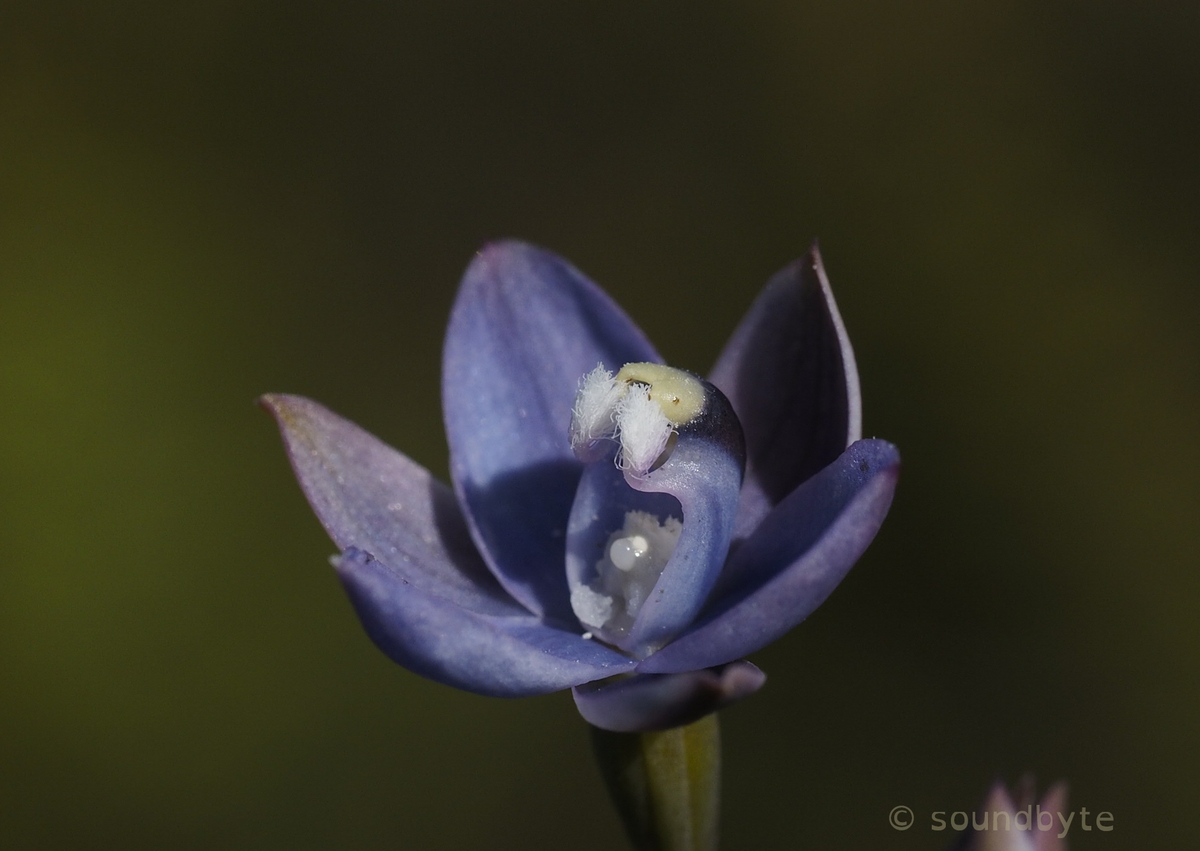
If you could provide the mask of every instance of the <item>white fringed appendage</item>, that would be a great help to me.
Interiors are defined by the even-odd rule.
[[[617,440],[621,446],[616,462],[621,469],[640,476],[648,472],[667,448],[670,437],[677,427],[670,419],[664,405],[669,400],[671,414],[676,414],[680,398],[676,395],[659,393],[658,399],[652,394],[658,390],[639,377],[623,377],[630,370],[627,364],[616,377],[601,364],[581,379],[573,407],[569,435],[571,447],[576,456],[586,461],[594,460],[595,444],[606,439]],[[663,373],[680,371],[654,365],[637,365],[656,367],[655,378]],[[684,373],[679,373],[689,381],[694,381]]]
[[[582,454],[596,441],[614,436],[617,430],[617,411],[625,389],[622,382],[617,382],[603,364],[599,364],[581,379],[574,403],[569,436],[572,449],[576,454]]]

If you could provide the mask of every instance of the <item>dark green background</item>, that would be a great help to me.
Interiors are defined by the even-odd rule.
[[[765,691],[726,713],[725,849],[942,849],[951,837],[929,831],[929,812],[972,808],[994,777],[1069,778],[1073,805],[1114,813],[1113,833],[1071,833],[1081,851],[1187,847],[1196,837],[1200,461],[1200,169],[1200,15],[1193,4],[1084,2],[769,3],[547,2],[335,4],[248,2],[4,5],[0,13],[0,846],[7,848],[619,849],[622,844],[567,695],[504,703],[454,692],[394,668],[364,638],[325,560],[333,550],[294,485],[272,423],[252,403],[265,390],[312,395],[445,475],[438,387],[441,334],[459,275],[481,241],[515,235],[561,252],[610,290],[677,365],[704,371],[765,279],[819,237],[863,373],[866,433],[896,441],[906,461],[894,509],[877,542],[826,606],[757,660],[771,675]],[[891,831],[886,814],[899,803],[918,812],[912,831]]]

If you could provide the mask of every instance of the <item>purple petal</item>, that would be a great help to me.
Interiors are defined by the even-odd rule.
[[[1041,811],[1055,813],[1055,829],[1048,832],[1038,829],[1034,838],[1035,851],[1065,851],[1066,847],[1065,837],[1061,839],[1056,835],[1060,832],[1061,824],[1057,814],[1065,815],[1069,812],[1068,805],[1068,792],[1067,785],[1063,782],[1059,782],[1050,788],[1043,797],[1040,803]]]
[[[476,552],[453,494],[420,466],[349,421],[310,400],[297,396],[270,395],[262,397],[261,403],[277,418],[295,474],[315,513],[339,549],[358,548],[392,564],[404,565],[408,580],[453,602],[481,611],[515,613],[523,611],[504,593]]]
[[[727,400],[709,384],[705,413],[694,423],[681,428],[666,464],[642,476],[615,468],[611,455],[590,464],[583,474],[571,513],[568,534],[567,575],[571,589],[589,582],[611,532],[621,529],[628,511],[646,511],[662,520],[671,515],[683,520],[682,531],[672,554],[626,634],[604,638],[636,656],[643,657],[684,630],[697,616],[721,573],[732,537],[744,464],[741,432]]]
[[[753,534],[733,554],[711,604],[695,627],[638,665],[639,672],[667,673],[709,667],[740,658],[772,642],[802,621],[826,599],[873,539],[890,506],[899,470],[899,456],[895,446],[880,440],[863,440],[852,445],[837,460],[782,501]]]
[[[571,591],[591,583],[596,574],[595,565],[602,559],[610,534],[623,527],[628,511],[644,511],[662,520],[668,517],[684,518],[678,500],[666,494],[641,492],[630,487],[614,461],[615,447],[610,447],[608,453],[586,467],[581,478],[569,518],[565,564],[565,575]],[[602,639],[629,650],[621,636],[600,631]]]
[[[731,454],[727,447],[702,438],[690,439],[682,432],[669,462],[641,479],[630,478],[629,483],[639,490],[650,493],[666,493],[678,499],[683,515],[683,529],[675,549],[659,580],[638,614],[629,635],[626,649],[640,656],[643,649],[661,646],[694,621],[721,573],[732,538],[742,475],[742,459]]]
[[[740,661],[718,668],[661,675],[639,675],[614,681],[592,682],[576,687],[573,694],[577,707],[584,719],[594,726],[616,732],[640,732],[667,729],[691,723],[757,691],[765,683],[766,675],[750,662]]]
[[[738,538],[748,535],[772,507],[803,482],[834,461],[861,433],[861,400],[854,354],[831,292],[816,244],[806,256],[781,270],[769,282],[729,340],[709,378],[729,397],[746,433],[748,464],[737,528]]]
[[[634,663],[599,643],[582,639],[581,635],[552,628],[527,612],[505,616],[473,611],[421,588],[366,553],[350,548],[334,563],[367,634],[383,652],[398,664],[429,679],[479,694],[503,697],[518,697],[551,692],[628,671]]]
[[[1059,814],[1067,815],[1066,786],[1060,783],[1051,788],[1039,803],[1035,800],[1032,778],[1028,778],[1019,785],[1014,799],[999,781],[993,785],[987,797],[972,818],[972,826],[977,822],[988,826],[982,829],[969,828],[953,847],[962,851],[1065,851],[1068,843],[1057,836],[1062,829]],[[1047,826],[1046,812],[1052,815]]]
[[[493,572],[510,593],[536,613],[574,624],[563,574],[566,520],[582,468],[567,442],[571,411],[580,378],[601,362],[613,370],[628,362],[661,360],[648,341],[613,301],[562,258],[523,243],[507,242],[484,247],[467,270],[450,320],[444,351],[443,399],[453,478],[476,541]]]

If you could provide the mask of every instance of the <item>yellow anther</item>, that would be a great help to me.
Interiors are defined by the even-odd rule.
[[[650,399],[656,402],[669,422],[676,426],[688,423],[702,413],[704,407],[705,393],[702,384],[693,376],[681,370],[655,363],[629,363],[622,367],[615,377],[615,381],[642,384],[648,386]]]

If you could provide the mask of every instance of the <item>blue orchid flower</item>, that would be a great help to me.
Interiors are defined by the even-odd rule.
[[[666,366],[645,336],[609,297],[565,260],[528,244],[505,241],[480,250],[464,275],[445,339],[442,392],[454,491],[402,454],[310,399],[270,394],[262,402],[276,417],[302,490],[342,554],[332,561],[369,636],[394,661],[419,675],[475,693],[513,698],[571,688],[580,713],[594,726],[618,732],[648,731],[686,724],[758,690],[766,676],[743,658],[785,634],[824,601],[872,540],[889,509],[898,473],[899,453],[886,441],[860,439],[861,404],[854,357],[816,249],[772,278],[726,346],[708,379]]]
[[[1067,808],[1067,784],[1060,782],[1051,787],[1039,801],[1036,797],[1032,778],[1026,778],[1012,794],[999,782],[994,784],[980,808],[968,818],[966,813],[960,812],[949,816],[944,812],[937,813],[933,822],[933,830],[945,830],[948,820],[952,830],[965,830],[951,845],[951,851],[1067,851],[1066,839],[1075,821],[1076,814]],[[1101,817],[1108,815],[1109,823],[1100,826],[1101,830],[1111,830],[1111,814],[1102,813]],[[960,825],[955,821],[958,815],[965,817]],[[1093,829],[1089,824],[1084,830]]]

